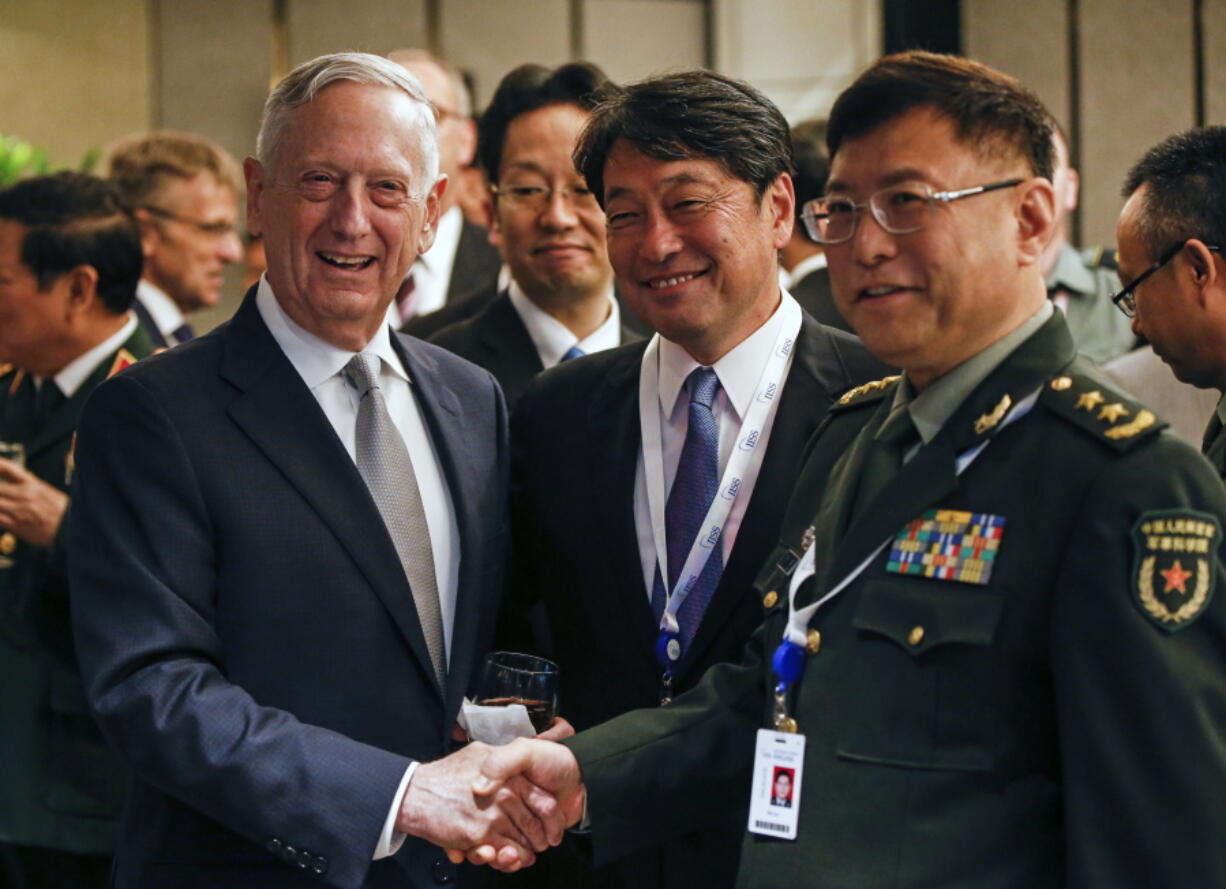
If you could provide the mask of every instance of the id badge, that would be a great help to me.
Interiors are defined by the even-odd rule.
[[[748,827],[750,833],[790,840],[796,839],[801,794],[805,739],[803,735],[760,729],[757,733]]]

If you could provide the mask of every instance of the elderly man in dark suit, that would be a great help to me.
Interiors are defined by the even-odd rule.
[[[76,640],[90,702],[108,737],[137,773],[116,856],[116,886],[265,886],[426,887],[456,879],[453,866],[418,837],[499,835],[542,850],[548,835],[523,809],[474,808],[462,773],[486,752],[478,745],[441,764],[424,762],[447,752],[461,698],[490,637],[501,585],[506,457],[504,404],[490,375],[435,347],[390,333],[386,311],[410,263],[431,244],[445,178],[437,174],[433,116],[412,75],[380,57],[348,53],[314,59],[291,72],[268,97],[255,158],[247,159],[248,225],[265,239],[269,269],[229,323],[100,387],[82,422],[72,533],[82,550],[72,563]]]
[[[511,71],[501,82],[479,124],[479,159],[493,185],[493,235],[501,246],[511,273],[509,286],[475,316],[443,328],[429,339],[495,374],[511,406],[536,374],[571,358],[612,348],[641,338],[623,326],[607,252],[604,212],[575,167],[571,156],[592,109],[611,85],[596,66],[573,62],[553,70],[529,63]]]
[[[659,332],[655,338],[566,364],[539,377],[524,394],[513,421],[513,527],[517,568],[512,619],[532,600],[543,600],[561,670],[562,713],[581,729],[637,707],[651,706],[692,686],[711,664],[737,658],[761,614],[747,590],[772,543],[801,462],[805,443],[842,391],[887,372],[853,337],[815,323],[778,284],[776,252],[791,234],[794,212],[788,129],[778,109],[749,85],[706,72],[692,72],[638,83],[596,110],[579,148],[580,169],[607,213],[609,252],[623,298]],[[550,875],[554,886],[720,887],[732,884],[744,814],[742,807],[713,808],[679,841],[594,873],[576,864],[571,872]]]
[[[100,889],[107,886],[126,774],[89,716],[73,653],[69,620],[67,493],[74,470],[73,441],[85,402],[103,380],[154,350],[131,311],[142,266],[140,233],[115,188],[96,178],[79,172],[26,179],[0,192],[0,444],[0,528],[0,796],[0,885],[32,889]]]

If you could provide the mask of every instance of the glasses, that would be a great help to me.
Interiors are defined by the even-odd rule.
[[[235,224],[226,221],[206,222],[184,216],[162,208],[150,205],[144,205],[142,209],[154,215],[191,226],[203,234],[218,238],[225,237],[235,233],[237,229]]]
[[[865,203],[857,203],[844,196],[827,196],[808,201],[803,207],[801,217],[811,240],[828,245],[842,243],[851,239],[863,210],[868,208],[877,222],[888,234],[903,234],[918,231],[926,226],[937,204],[944,204],[996,190],[1013,187],[1021,183],[1023,179],[1012,179],[1003,181],[951,191],[937,192],[924,183],[908,183],[883,189],[871,195]]]
[[[560,194],[577,210],[594,210],[598,205],[593,192],[584,185],[574,184],[555,187],[539,185],[511,185],[503,187],[491,186],[491,192],[497,197],[502,199],[511,207],[527,211],[538,212],[550,205],[555,194]]]
[[[1134,318],[1136,314],[1136,306],[1135,293],[1140,284],[1159,270],[1168,263],[1180,252],[1190,239],[1184,239],[1171,247],[1160,256],[1158,260],[1138,276],[1128,285],[1112,296],[1112,301],[1127,318]],[[1206,249],[1221,254],[1220,246],[1205,243]]]

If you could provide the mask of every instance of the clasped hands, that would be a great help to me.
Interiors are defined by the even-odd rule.
[[[0,531],[10,531],[23,540],[39,546],[50,546],[59,528],[68,504],[68,495],[44,481],[25,468],[9,460],[0,458]]]
[[[396,824],[397,830],[423,838],[446,849],[451,861],[484,864],[509,872],[534,864],[535,854],[561,842],[565,829],[580,821],[584,806],[584,793],[579,766],[570,750],[555,742],[574,733],[569,724],[563,722],[534,739],[520,739],[499,748],[475,742],[442,759],[418,765],[402,801]]]

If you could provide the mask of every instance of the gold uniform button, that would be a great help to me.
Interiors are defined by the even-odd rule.
[[[926,632],[923,627],[916,625],[910,632],[908,638],[909,643],[914,646],[918,646],[922,641]]]
[[[821,645],[821,635],[819,631],[815,629],[809,629],[806,638],[806,650],[808,654],[813,655],[819,652]]]
[[[1071,387],[1072,381],[1070,377],[1064,376],[1053,379],[1050,385],[1052,389],[1056,391],[1064,391]]]
[[[0,554],[7,555],[14,553],[17,547],[17,540],[14,534],[10,532],[6,532],[0,536]]]
[[[771,589],[763,598],[762,602],[764,607],[768,609],[773,608],[776,604],[778,600],[778,593]]]

